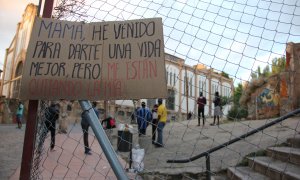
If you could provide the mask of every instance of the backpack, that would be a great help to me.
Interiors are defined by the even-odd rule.
[[[101,123],[104,129],[111,129],[116,127],[116,123],[115,119],[114,119],[110,117],[108,118],[107,118],[101,121],[103,122]]]

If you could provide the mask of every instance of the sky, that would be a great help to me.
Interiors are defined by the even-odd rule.
[[[9,46],[16,32],[18,22],[20,22],[22,18],[22,14],[23,14],[27,4],[31,3],[38,4],[39,0],[0,0],[0,35],[1,39],[0,44],[0,70],[1,68],[2,70],[4,61],[6,50]]]
[[[177,56],[185,60],[186,64],[193,65],[200,63],[205,65],[218,71],[224,71],[234,78],[235,83],[241,81],[245,81],[249,80],[250,74],[257,69],[258,66],[264,67],[271,64],[272,58],[278,58],[285,55],[285,47],[287,42],[300,42],[300,1],[286,0],[275,0],[273,1],[261,0],[165,0],[86,0],[85,6],[75,15],[68,15],[63,19],[74,21],[83,21],[87,22],[96,21],[115,21],[146,18],[161,17],[163,22],[165,51],[170,54]],[[0,0],[1,35],[0,50],[0,67],[2,66],[6,49],[9,45],[16,31],[17,23],[21,20],[22,14],[27,4],[31,2],[37,3],[38,0],[33,1],[17,0]]]
[[[300,1],[286,0],[177,0],[125,0],[114,3],[111,1],[100,0],[96,1],[92,0],[86,8],[83,19],[88,22],[93,21],[108,21],[160,17],[162,18],[163,24],[165,51],[169,54],[177,56],[185,60],[186,64],[193,65],[200,63],[208,67],[218,71],[223,71],[229,74],[234,80],[235,84],[241,82],[250,80],[250,76],[251,72],[256,71],[259,65],[262,69],[266,66],[270,66],[274,58],[279,58],[285,55],[286,42],[291,42],[300,43]],[[78,19],[76,16],[69,19]]]

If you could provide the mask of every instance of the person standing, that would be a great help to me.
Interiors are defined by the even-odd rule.
[[[199,96],[197,100],[198,108],[198,126],[200,126],[200,118],[202,115],[203,123],[203,127],[205,124],[205,116],[204,114],[205,110],[205,106],[207,102],[206,103],[206,98],[204,97],[202,92],[200,92],[200,98]]]
[[[56,126],[56,122],[59,117],[59,104],[52,102],[50,106],[46,108],[45,113],[45,119],[46,117],[45,124],[46,128],[43,132],[45,137],[47,134],[49,130],[51,134],[51,138],[50,149],[52,151],[54,150],[55,142],[55,136]]]
[[[158,135],[157,142],[155,144],[156,147],[163,147],[163,130],[165,126],[167,119],[167,110],[165,106],[165,105],[162,104],[162,99],[158,99],[158,106],[159,104],[157,112],[158,116],[158,122],[157,129]]]
[[[21,101],[20,101],[17,108],[16,113],[16,120],[18,125],[17,128],[21,129],[22,125],[22,122],[24,110],[24,106]]]
[[[81,125],[83,132],[84,149],[85,151],[84,153],[87,155],[92,155],[91,150],[89,146],[88,137],[88,132],[90,124],[89,125],[88,118],[88,111],[83,111],[81,115],[82,119],[81,121]],[[96,109],[97,105],[97,102],[92,102],[92,107],[98,119],[99,119],[99,112],[97,108]]]
[[[152,110],[152,144],[155,144],[156,138],[156,133],[158,122],[158,113],[157,115],[158,106],[159,105],[155,104]]]
[[[149,109],[147,107],[146,109],[146,104],[147,103],[143,102],[141,104],[142,107],[138,109],[137,114],[137,120],[138,126],[139,136],[144,135],[146,135],[146,129],[149,123],[152,119],[152,115]]]
[[[216,93],[215,91],[215,97],[213,102],[214,104],[214,122],[210,125],[215,125],[215,120],[217,119],[218,122],[217,123],[218,127],[219,125],[219,119],[222,113],[221,112],[221,106],[220,108],[221,103],[221,99],[219,95],[219,94],[218,90]]]
[[[67,119],[68,117],[68,102],[66,100],[62,99],[59,104],[60,106],[60,111],[58,123],[59,123],[58,133],[62,133],[66,134],[67,133],[68,125]]]

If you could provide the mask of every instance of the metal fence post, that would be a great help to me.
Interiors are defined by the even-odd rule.
[[[206,156],[206,172],[207,180],[211,180],[211,176],[210,161],[210,156],[208,153]]]
[[[89,123],[92,128],[95,135],[104,153],[114,172],[118,180],[119,179],[124,180],[128,180],[128,178],[121,164],[118,159],[116,154],[112,146],[111,145],[109,140],[105,132],[96,115],[89,101],[85,101],[81,100],[79,102],[83,111],[87,111],[88,118],[87,119]]]
[[[37,114],[39,101],[37,100],[29,100],[27,119],[26,125],[26,129],[24,139],[24,143],[23,147],[22,158],[20,174],[20,180],[29,180],[31,179],[32,169],[32,164],[34,156],[34,150],[36,141],[36,137],[37,121]]]

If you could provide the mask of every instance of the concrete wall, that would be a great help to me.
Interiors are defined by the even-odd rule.
[[[267,79],[265,84],[255,90],[255,92],[251,94],[251,99],[249,104],[248,105],[248,118],[251,119],[263,119],[277,117],[280,115],[280,89],[278,85],[280,81],[280,80],[279,76],[274,75],[276,76],[272,76]]]

